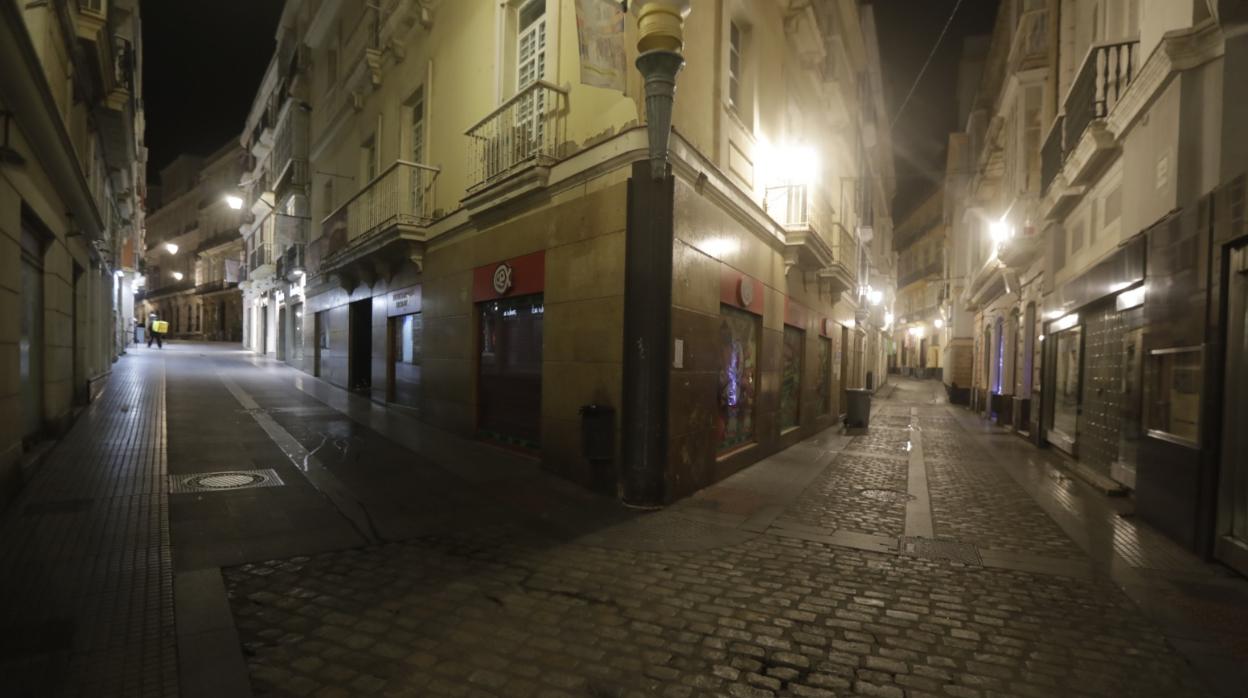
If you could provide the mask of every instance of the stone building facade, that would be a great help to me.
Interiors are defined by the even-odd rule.
[[[133,291],[143,242],[146,151],[143,142],[141,17],[137,0],[116,0],[106,3],[0,3],[0,177],[0,506],[29,475],[51,442],[69,426],[75,407],[91,400],[102,389],[115,359],[128,345]]]
[[[1072,470],[1106,491],[1126,492],[1135,498],[1136,512],[1188,547],[1248,570],[1248,449],[1242,439],[1242,405],[1248,392],[1242,380],[1243,288],[1235,262],[1246,241],[1242,210],[1246,140],[1238,129],[1248,112],[1239,84],[1248,55],[1248,9],[1236,2],[1114,2],[1107,0],[1030,0],[1001,4],[982,80],[965,131],[951,137],[949,190],[961,193],[953,199],[953,277],[968,280],[950,297],[949,310],[962,316],[952,329],[973,340],[971,406],[987,418],[1069,458]]]
[[[237,342],[242,340],[242,300],[238,286],[247,273],[243,264],[243,241],[238,238],[238,227],[244,214],[230,205],[231,197],[237,197],[237,184],[244,162],[244,152],[233,140],[206,157],[182,154],[161,171],[159,198],[149,216],[145,258],[146,282],[141,306],[136,308],[136,320],[146,322],[153,315],[169,323],[169,338]]]
[[[247,346],[443,428],[530,453],[553,472],[639,503],[660,503],[687,494],[833,423],[845,409],[845,389],[880,384],[886,375],[884,309],[893,299],[891,147],[884,116],[871,7],[854,2],[642,2],[613,17],[614,5],[580,23],[599,53],[580,52],[576,1],[534,0],[488,4],[383,2],[376,6],[291,0],[281,20],[274,60],[258,94],[241,143],[254,156],[241,182],[253,217],[241,227],[249,250],[264,250],[245,290]],[[662,177],[652,177],[645,91],[635,63],[640,45],[678,51],[683,60]],[[583,429],[587,404],[610,409],[606,441]],[[639,32],[641,14],[657,20]]]

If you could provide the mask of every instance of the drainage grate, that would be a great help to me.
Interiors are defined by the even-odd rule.
[[[901,542],[901,555],[932,559],[941,559],[979,566],[983,564],[976,548],[970,544],[913,537],[902,537]]]
[[[870,488],[857,490],[861,496],[878,501],[889,503],[908,502],[915,499],[914,496],[904,491],[892,489],[885,489]]]
[[[186,475],[170,475],[170,493],[192,493],[280,486],[285,484],[274,469],[264,469],[260,470],[236,470]]]

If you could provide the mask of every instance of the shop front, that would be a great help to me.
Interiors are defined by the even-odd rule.
[[[473,275],[473,296],[478,332],[477,381],[477,435],[481,438],[521,450],[535,452],[541,449],[541,417],[545,264],[545,252],[532,254],[475,268]]]
[[[411,410],[419,414],[422,371],[423,324],[422,309],[422,290],[419,285],[390,292],[387,299],[387,371],[386,402]]]
[[[1042,340],[1047,374],[1044,381],[1043,440],[1075,459],[1089,474],[1126,487],[1135,487],[1134,453],[1140,404],[1139,377],[1144,294],[1144,248],[1142,240],[1124,248],[1087,272],[1056,289],[1047,301]]]

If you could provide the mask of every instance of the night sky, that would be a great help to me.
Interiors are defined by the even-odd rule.
[[[284,0],[215,0],[211,2],[184,2],[180,0],[142,0],[145,50],[145,103],[147,114],[147,143],[150,149],[149,181],[156,183],[159,169],[183,152],[208,154],[239,134],[263,72],[275,47],[274,33]],[[930,191],[943,167],[946,135],[958,127],[952,96],[963,37],[990,33],[999,0],[964,0],[935,58],[893,132],[899,192],[893,208],[898,218]],[[956,0],[874,0],[889,122],[904,98]]]
[[[999,0],[963,0],[935,56],[892,132],[898,182],[893,209],[896,222],[937,185],[943,176],[947,135],[965,126],[957,123],[957,106],[954,98],[958,65],[964,39],[969,36],[991,33]],[[892,121],[957,0],[875,0],[874,5],[880,47],[888,122]]]
[[[181,153],[209,154],[240,134],[261,78],[276,47],[275,34],[284,0],[214,0],[210,2],[177,0],[141,0],[144,49],[144,96],[147,122],[146,141],[149,148],[148,181],[157,184],[160,169]]]

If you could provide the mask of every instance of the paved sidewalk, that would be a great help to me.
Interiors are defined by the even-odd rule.
[[[4,696],[174,696],[178,695],[165,451],[164,368],[161,356],[130,354],[116,364],[103,394],[82,416],[5,514],[0,530],[0,692]]]

